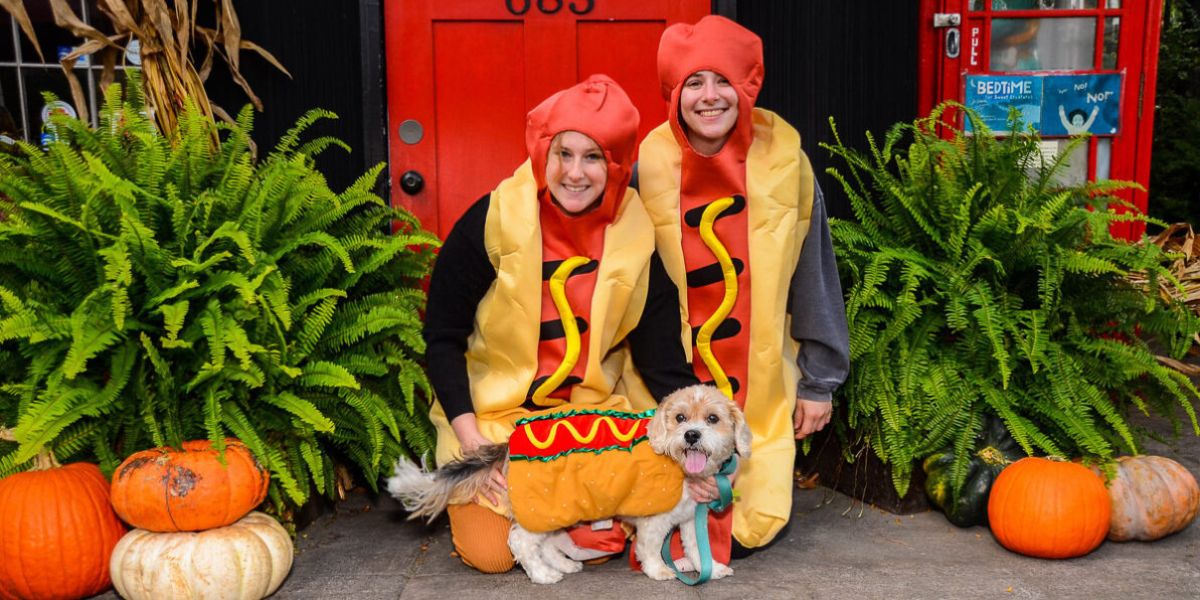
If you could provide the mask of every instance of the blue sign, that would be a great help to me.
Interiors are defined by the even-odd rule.
[[[1096,135],[1115,135],[1119,130],[1121,83],[1121,74],[1089,74],[1085,75],[1060,75],[1046,76],[1043,91],[1041,123],[1041,134],[1049,136],[1074,135],[1085,133]]]
[[[1122,74],[1072,74],[1068,75],[1025,75],[1009,76],[975,75],[966,77],[965,105],[978,113],[992,133],[1003,134],[1011,128],[1008,122],[1010,109],[1016,108],[1020,115],[1023,130],[1031,126],[1042,136],[1064,136],[1088,133],[1095,135],[1116,135],[1119,131]],[[971,131],[971,122],[965,123],[966,131]]]
[[[71,46],[61,45],[57,47],[57,58],[60,61],[77,49]],[[83,54],[77,58],[74,68],[85,68],[90,66],[90,54]]]
[[[978,113],[987,127],[998,134],[1010,130],[1008,122],[1010,109],[1015,107],[1019,112],[1024,128],[1031,125],[1036,129],[1040,128],[1043,112],[1042,108],[1043,88],[1042,76],[967,76],[965,105]],[[966,124],[967,131],[972,131],[969,120]]]

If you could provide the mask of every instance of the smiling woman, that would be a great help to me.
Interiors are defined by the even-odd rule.
[[[663,32],[657,58],[660,89],[669,107],[668,121],[648,134],[640,149],[640,195],[655,225],[656,244],[673,281],[688,284],[678,299],[686,316],[677,334],[693,349],[693,369],[700,380],[712,383],[744,408],[754,439],[754,456],[743,462],[736,484],[741,500],[715,520],[709,530],[717,562],[727,562],[731,552],[730,528],[737,542],[747,548],[763,547],[778,535],[790,516],[794,439],[801,439],[826,426],[831,416],[831,392],[844,380],[848,369],[848,343],[844,307],[821,194],[796,130],[775,113],[755,107],[764,74],[762,42],[753,32],[723,17],[708,16],[694,25],[674,24]]]
[[[729,80],[721,75],[709,70],[703,70],[692,74],[687,78],[680,93],[680,114],[686,126],[685,131],[689,143],[697,153],[710,156],[720,151],[737,121],[738,115],[738,95]]]
[[[607,164],[603,150],[592,138],[575,131],[566,131],[554,136],[546,162],[546,175],[547,185],[555,204],[568,215],[576,216],[584,214],[593,208],[604,190],[607,182]]]

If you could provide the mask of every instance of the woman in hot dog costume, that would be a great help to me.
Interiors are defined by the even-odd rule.
[[[635,190],[629,188],[639,114],[623,90],[607,77],[598,74],[545,100],[527,115],[526,143],[529,159],[461,217],[444,242],[431,278],[424,333],[430,377],[437,399],[430,415],[438,429],[437,462],[441,465],[482,444],[507,442],[516,420],[546,408],[569,403],[599,410],[642,412],[673,390],[697,383],[678,336],[678,293],[654,250],[654,229]],[[506,543],[509,525],[492,496],[449,508],[453,541],[464,563],[486,572],[504,572],[514,565]],[[638,369],[649,390],[633,398],[614,392],[628,358]],[[504,489],[503,476],[493,474],[494,491]]]
[[[676,24],[664,31],[658,51],[658,69],[663,95],[669,103],[669,120],[651,132],[639,148],[639,191],[656,229],[656,248],[679,291],[683,341],[698,377],[719,387],[741,405],[753,434],[752,457],[739,468],[735,487],[740,497],[723,522],[709,524],[714,535],[731,528],[736,543],[746,549],[768,544],[789,520],[796,440],[824,427],[831,417],[831,392],[843,382],[848,372],[848,336],[845,313],[822,196],[796,130],[776,114],[753,106],[764,79],[761,39],[728,19],[709,15],[693,25]],[[717,540],[713,556],[720,560]]]

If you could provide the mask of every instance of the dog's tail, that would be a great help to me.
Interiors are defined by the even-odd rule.
[[[387,490],[393,497],[397,498],[410,513],[409,519],[423,517],[430,522],[450,504],[469,502],[485,488],[492,469],[507,458],[507,444],[484,445],[458,460],[449,463],[434,472],[427,472],[404,457],[399,458],[394,468],[394,476],[387,479]]]

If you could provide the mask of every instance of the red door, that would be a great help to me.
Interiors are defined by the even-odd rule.
[[[390,0],[385,6],[390,165],[393,203],[408,207],[428,229],[444,237],[465,209],[507,176],[525,159],[524,122],[526,113],[547,96],[598,72],[612,76],[628,93],[641,112],[641,136],[667,118],[657,79],[656,48],[663,29],[673,22],[693,22],[709,12],[710,0]]]
[[[943,99],[954,99],[971,106],[973,100],[992,92],[997,99],[1013,91],[1043,90],[1040,126],[1044,154],[1051,155],[1065,148],[1071,131],[1087,130],[1093,137],[1069,159],[1064,178],[1068,181],[1107,179],[1131,180],[1148,187],[1153,121],[1157,57],[1162,0],[922,0],[920,109],[926,112]],[[1146,191],[1136,190],[1122,195],[1145,213],[1147,207]],[[1113,234],[1132,238],[1140,236],[1143,228],[1122,224],[1114,227]],[[1035,113],[1036,109],[1017,100],[1017,107]]]

